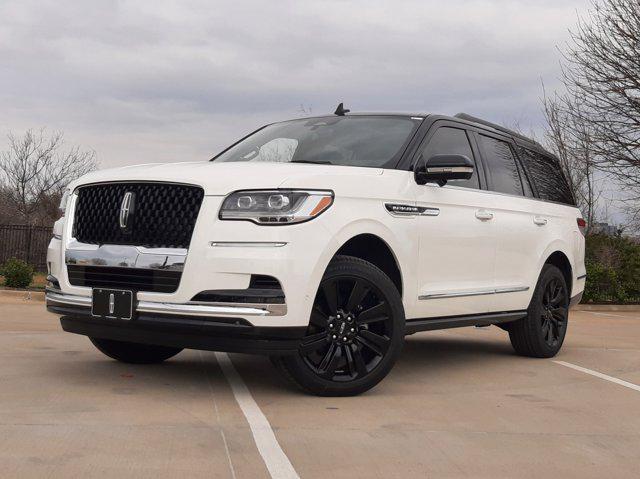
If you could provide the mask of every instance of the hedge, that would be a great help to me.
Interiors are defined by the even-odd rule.
[[[587,273],[587,278],[583,302],[606,303],[640,303],[640,244],[628,238],[617,236],[589,235],[586,239],[586,253],[585,258]]]

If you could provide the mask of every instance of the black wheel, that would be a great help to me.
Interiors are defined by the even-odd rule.
[[[324,275],[315,299],[307,335],[302,341],[298,354],[271,358],[285,376],[305,391],[321,396],[346,396],[359,394],[373,387],[388,374],[402,349],[405,323],[404,311],[399,293],[392,281],[377,267],[361,259],[345,256],[338,256],[332,261]]]
[[[162,362],[180,353],[183,349],[169,347],[127,342],[97,338],[89,338],[96,348],[108,357],[125,363],[142,364],[150,364]]]
[[[543,269],[528,309],[528,315],[523,319],[509,324],[509,334],[512,345],[518,354],[532,357],[547,358],[555,356],[561,348],[566,334],[568,319],[569,295],[567,285],[563,275],[557,267],[552,265],[545,265]]]

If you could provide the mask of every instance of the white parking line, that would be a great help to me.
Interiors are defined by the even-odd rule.
[[[589,311],[584,311],[586,312],[595,315],[601,316],[614,317],[625,318],[629,319],[629,316],[626,316],[618,314],[603,313],[599,312]]]
[[[595,371],[567,362],[554,360],[553,362],[578,371],[612,382],[626,387],[640,392],[640,386],[611,376],[606,375],[602,373]]]
[[[239,406],[248,422],[258,449],[272,478],[277,479],[300,479],[288,458],[280,446],[275,436],[272,428],[266,417],[253,398],[247,387],[233,365],[227,353],[216,352],[215,356],[230,385],[235,398]]]

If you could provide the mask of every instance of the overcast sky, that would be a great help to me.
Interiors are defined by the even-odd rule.
[[[0,150],[6,147],[5,132],[44,127],[64,131],[67,142],[95,150],[102,167],[161,161],[188,161],[206,159],[247,132],[267,122],[301,116],[301,105],[314,114],[331,113],[339,101],[358,111],[411,111],[453,114],[462,111],[507,124],[519,123],[523,129],[538,129],[542,122],[540,110],[541,78],[550,91],[558,85],[560,55],[556,47],[563,45],[578,16],[588,7],[588,0],[310,1],[144,1],[1,0],[0,13]]]

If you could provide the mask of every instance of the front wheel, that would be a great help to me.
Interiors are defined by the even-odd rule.
[[[509,336],[513,347],[518,354],[531,357],[546,358],[555,356],[561,348],[567,331],[569,300],[568,288],[562,272],[554,265],[545,265],[540,276],[525,318],[508,325]]]
[[[96,348],[108,357],[122,362],[136,364],[152,364],[162,362],[178,354],[183,349],[169,347],[127,342],[92,337],[89,338]]]
[[[404,341],[405,319],[401,297],[395,285],[382,271],[372,264],[358,258],[339,255],[332,261],[324,275],[314,302],[308,330],[297,354],[271,358],[285,376],[304,391],[321,396],[347,396],[359,394],[373,387],[388,374],[400,353]]]

